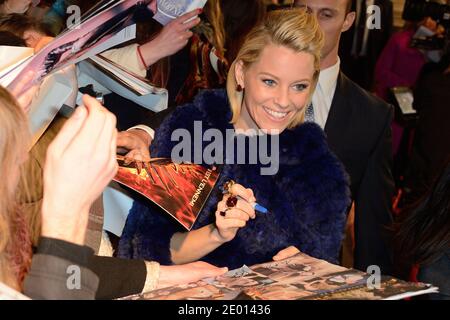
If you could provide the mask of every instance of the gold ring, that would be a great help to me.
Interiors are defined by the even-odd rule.
[[[231,188],[235,183],[235,181],[234,180],[230,180],[226,182],[223,187],[225,193],[231,194]]]

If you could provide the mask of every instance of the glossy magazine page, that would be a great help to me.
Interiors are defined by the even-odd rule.
[[[117,182],[137,192],[153,202],[179,222],[187,231],[191,229],[216,183],[219,177],[219,171],[217,167],[208,168],[194,164],[175,164],[169,159],[158,158],[152,159],[141,169],[138,168],[135,162],[126,165],[122,157],[118,157],[119,167],[118,173],[114,179]]]
[[[437,292],[437,288],[429,284],[405,282],[394,278],[380,276],[379,286],[372,286],[372,275],[353,269],[348,269],[302,253],[280,261],[274,261],[249,267],[245,266],[218,277],[205,279],[197,282],[167,288],[124,298],[128,300],[228,300],[232,299],[241,300],[395,300],[423,294]]]
[[[45,76],[68,65],[76,63],[85,58],[89,57],[88,53],[93,52],[95,48],[101,46],[110,39],[120,32],[134,23],[134,13],[140,4],[145,3],[145,1],[135,0],[123,0],[119,1],[111,1],[112,4],[100,7],[102,10],[95,11],[95,15],[91,16],[77,27],[69,29],[56,38],[40,51],[31,57],[27,65],[15,78],[8,86],[9,89],[13,89],[17,85],[17,81],[25,74],[30,71],[36,71],[35,79],[27,86],[23,90],[27,90],[32,84],[40,82]],[[123,40],[129,40],[126,36]],[[102,48],[105,50],[109,48]]]

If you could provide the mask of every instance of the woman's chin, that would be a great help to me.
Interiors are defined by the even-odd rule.
[[[291,120],[291,119],[292,118],[288,117],[287,118],[282,120],[283,121],[274,121],[273,119],[267,118],[266,117],[259,127],[268,134],[274,135],[279,134],[280,134],[288,127]]]
[[[287,127],[287,125],[281,125],[267,124],[267,123],[262,126],[260,126],[261,132],[262,130],[265,134],[272,135],[277,135],[282,133]]]

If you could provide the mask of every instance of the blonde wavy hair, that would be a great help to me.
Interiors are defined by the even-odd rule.
[[[258,61],[264,48],[270,44],[287,47],[298,53],[305,52],[314,56],[314,74],[310,92],[306,106],[310,103],[315,88],[317,83],[320,71],[320,56],[324,41],[324,36],[321,30],[315,15],[307,13],[305,8],[298,9],[280,10],[273,11],[269,13],[264,21],[253,29],[248,35],[237,56],[230,69],[227,80],[227,92],[233,116],[231,122],[236,123],[239,118],[244,97],[244,91],[239,92],[237,89],[236,70],[236,64],[241,60],[243,64],[244,70],[254,63]],[[303,108],[288,126],[288,128],[293,128],[304,122],[304,113],[306,108]]]
[[[18,284],[11,267],[11,260],[8,251],[12,245],[17,245],[12,242],[17,211],[17,186],[21,177],[19,163],[21,158],[25,155],[29,138],[29,131],[26,116],[16,101],[7,90],[0,86],[0,176],[2,180],[0,183],[0,281],[14,288],[18,288]]]

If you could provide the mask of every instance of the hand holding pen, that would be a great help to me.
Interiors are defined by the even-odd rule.
[[[233,240],[239,229],[244,228],[248,221],[256,218],[256,214],[255,210],[251,204],[255,202],[256,200],[251,189],[247,189],[238,184],[233,184],[232,187],[225,186],[223,190],[224,194],[222,200],[217,204],[215,227],[212,232],[212,236],[220,243],[224,243]]]
[[[254,210],[260,213],[266,214],[269,213],[268,209],[257,203],[255,198],[251,189],[246,189],[240,185],[236,183],[232,180],[227,181],[222,188],[222,192],[225,194],[229,194],[231,195],[227,200],[226,206],[230,208],[236,206],[238,200],[246,201],[247,203],[251,205]],[[251,197],[246,199],[238,193],[244,191],[241,189],[245,189],[244,192],[251,192]],[[233,193],[233,189],[235,189],[234,191]]]
[[[217,206],[215,227],[213,230],[212,235],[220,242],[227,242],[233,240],[239,229],[244,228],[249,220],[256,218],[256,212],[268,213],[267,209],[258,204],[252,190],[244,187],[230,180],[222,187],[222,191],[224,194],[222,201],[219,202]]]

